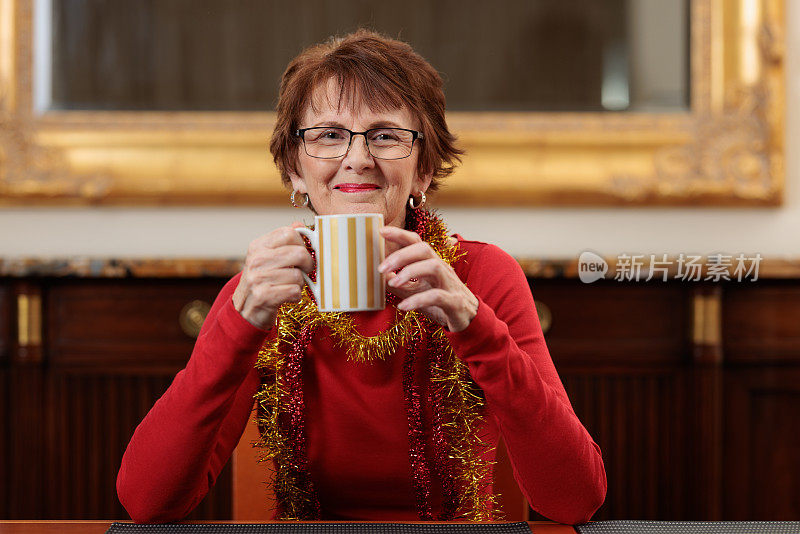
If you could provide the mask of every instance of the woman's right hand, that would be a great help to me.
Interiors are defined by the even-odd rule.
[[[263,330],[267,330],[274,326],[279,307],[286,302],[298,302],[301,298],[304,281],[301,271],[309,273],[313,270],[313,260],[301,237],[294,229],[304,225],[296,221],[290,226],[282,227],[256,239],[250,243],[241,277],[232,297],[233,305],[243,318],[254,326]]]

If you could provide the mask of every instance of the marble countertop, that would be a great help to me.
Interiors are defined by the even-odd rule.
[[[115,258],[73,257],[69,258],[0,258],[0,277],[70,277],[93,278],[162,278],[231,277],[242,269],[243,259],[205,258]],[[516,258],[526,275],[533,278],[579,278],[578,258]],[[785,278],[800,278],[800,258],[780,258],[764,257],[758,263],[758,278],[780,279]],[[607,264],[606,278],[614,278],[623,264],[631,262],[621,257],[608,257],[599,259]],[[668,277],[672,280],[679,272],[679,259],[672,256],[664,266]],[[696,262],[701,264],[703,278],[709,273],[707,258],[702,258]],[[643,263],[642,269],[643,277],[647,276],[650,257],[640,258]],[[729,269],[732,275],[736,263],[734,259]]]

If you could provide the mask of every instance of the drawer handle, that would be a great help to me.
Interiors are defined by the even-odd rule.
[[[538,299],[535,303],[536,310],[543,333],[546,334],[552,326],[552,313],[549,307],[543,302]]]
[[[184,333],[190,337],[196,339],[199,334],[204,321],[211,308],[208,303],[200,300],[193,300],[184,306],[180,312],[179,317],[179,323]]]
[[[17,326],[18,346],[21,348],[27,348],[41,345],[42,331],[42,307],[40,294],[19,294],[17,297],[17,311],[18,317]]]

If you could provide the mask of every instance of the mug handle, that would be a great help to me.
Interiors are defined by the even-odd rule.
[[[319,233],[315,230],[311,230],[305,227],[298,227],[293,229],[300,234],[308,238],[315,253],[317,258],[319,258]],[[306,283],[309,287],[319,307],[321,307],[320,290],[320,281],[314,282],[305,272],[301,271],[301,273]],[[319,265],[317,265],[317,278],[319,280],[320,274]]]

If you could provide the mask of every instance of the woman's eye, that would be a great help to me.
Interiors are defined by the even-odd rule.
[[[321,136],[322,137],[328,139],[342,139],[343,137],[342,133],[338,131],[334,130],[327,130],[329,131],[324,131]]]
[[[387,132],[383,131],[384,132],[377,132],[372,135],[372,140],[377,141],[397,141],[398,139],[396,135],[391,132]]]

